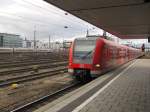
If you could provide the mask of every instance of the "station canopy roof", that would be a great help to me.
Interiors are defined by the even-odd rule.
[[[148,38],[146,37],[150,36],[150,0],[44,0],[70,13],[94,25],[105,30],[106,31],[119,37],[123,39],[129,39]]]

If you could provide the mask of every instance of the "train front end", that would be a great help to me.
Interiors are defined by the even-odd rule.
[[[74,77],[78,80],[83,81],[91,80],[91,79],[95,73],[95,66],[93,66],[94,60],[95,51],[96,47],[97,39],[81,38],[77,38],[79,39],[75,39],[75,40],[72,44],[71,49],[70,47],[69,61],[69,65],[68,72]],[[98,67],[100,66],[98,62],[96,66]]]

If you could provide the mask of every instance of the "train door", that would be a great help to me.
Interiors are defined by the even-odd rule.
[[[113,53],[113,48],[111,48],[111,46],[107,44],[105,44],[103,49],[103,53],[102,64],[104,69],[106,70],[106,67],[108,69],[109,68],[110,70],[113,66],[112,67],[113,63],[112,55]]]

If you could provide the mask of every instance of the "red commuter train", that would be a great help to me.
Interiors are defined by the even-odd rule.
[[[122,45],[120,45],[114,42],[104,39],[105,38],[101,36],[97,37],[96,36],[92,36],[92,37],[83,38],[79,38],[75,39],[71,46],[69,54],[69,61],[68,72],[72,74],[77,80],[84,81],[91,79],[94,77],[98,77],[99,75],[111,70],[112,69],[129,61],[139,57],[143,55],[143,54],[140,50]]]

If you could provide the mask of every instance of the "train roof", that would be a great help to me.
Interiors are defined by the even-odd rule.
[[[124,45],[120,44],[117,43],[103,38],[100,39],[104,41],[103,42],[117,47],[125,48],[133,50],[140,50],[138,49]]]
[[[74,40],[96,40],[102,36],[98,36],[92,35],[93,36],[89,36],[77,38]]]
[[[135,50],[139,50],[125,45],[119,44],[113,41],[105,39],[103,36],[88,36],[86,37],[76,38],[76,40],[98,40],[96,39],[103,41],[103,43],[105,43],[118,47],[131,49]]]

